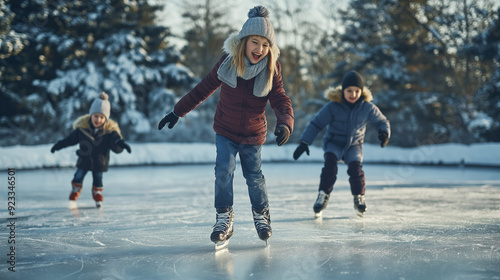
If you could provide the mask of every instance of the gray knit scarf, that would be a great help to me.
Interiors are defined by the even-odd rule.
[[[269,70],[267,66],[268,62],[268,56],[267,56],[256,64],[251,64],[247,57],[245,57],[245,72],[242,78],[246,80],[249,80],[256,77],[253,90],[253,95],[260,97],[264,97],[268,95],[269,91],[267,87],[267,83],[269,74]],[[221,81],[233,88],[236,88],[237,84],[237,76],[236,69],[232,67],[231,62],[232,57],[230,54],[222,63],[217,71],[218,77]]]

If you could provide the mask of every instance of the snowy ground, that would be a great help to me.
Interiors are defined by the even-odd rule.
[[[364,143],[363,148],[364,163],[400,163],[410,165],[430,164],[435,165],[455,165],[500,167],[500,143],[479,143],[468,145],[451,143],[435,145],[425,145],[413,148],[404,148],[389,146],[382,148],[378,145]],[[208,143],[191,143],[187,144],[173,143],[130,143],[132,150],[131,155],[125,152],[118,155],[111,152],[110,165],[115,166],[185,164],[213,163],[215,156],[215,145]],[[13,167],[20,169],[28,169],[62,167],[74,167],[77,159],[76,152],[79,146],[72,146],[54,153],[50,153],[51,144],[44,145],[0,147],[0,169],[5,169]],[[269,162],[294,162],[292,156],[297,144],[290,143],[280,147],[273,144],[263,146],[262,160]],[[300,162],[323,162],[323,152],[320,147],[310,146],[310,156],[304,155],[300,158]]]
[[[382,165],[366,164],[368,214],[363,220],[354,213],[344,165],[340,165],[336,188],[322,219],[313,219],[312,205],[315,199],[321,163],[294,162],[290,163],[263,163],[263,170],[267,180],[274,233],[270,240],[271,247],[266,249],[254,230],[245,184],[240,171],[235,176],[235,232],[227,250],[215,253],[209,237],[215,218],[213,203],[213,164],[194,165],[131,167],[114,167],[104,176],[105,204],[101,210],[95,209],[90,193],[91,178],[88,174],[77,209],[70,210],[68,206],[69,183],[74,172],[73,168],[29,170],[16,171],[15,272],[9,272],[9,223],[7,211],[0,212],[0,279],[500,279],[500,173],[495,168],[421,167],[410,165]],[[4,173],[1,194],[5,210],[7,206],[7,172]]]

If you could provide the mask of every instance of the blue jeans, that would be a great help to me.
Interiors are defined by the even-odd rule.
[[[101,172],[96,171],[92,171],[93,181],[93,186],[96,186],[94,187],[99,188],[103,186],[102,179],[103,173]],[[82,183],[85,176],[88,171],[89,170],[86,170],[78,168],[74,175],[73,182],[78,183]]]
[[[261,170],[261,145],[247,145],[237,143],[221,135],[216,134],[216,147],[217,151],[215,171],[215,208],[232,208],[233,204],[233,184],[234,172],[236,168],[236,155],[239,153],[244,179],[245,178],[252,207],[257,210],[267,209],[269,207],[268,198],[264,175]]]

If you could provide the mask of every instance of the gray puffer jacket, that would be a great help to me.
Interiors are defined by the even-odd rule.
[[[390,126],[389,122],[376,105],[371,102],[373,99],[371,91],[365,87],[362,92],[361,101],[357,103],[355,107],[351,109],[348,105],[342,102],[342,90],[340,85],[339,87],[328,89],[325,93],[325,97],[333,101],[326,104],[316,115],[310,122],[301,136],[301,141],[311,145],[318,133],[328,126],[326,133],[323,140],[323,148],[326,152],[328,146],[333,144],[343,150],[342,155],[350,147],[356,145],[363,145],[367,123],[370,122],[380,132],[386,132],[390,138]]]

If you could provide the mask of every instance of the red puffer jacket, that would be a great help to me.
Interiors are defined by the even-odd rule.
[[[293,130],[293,111],[290,99],[284,92],[281,74],[281,65],[277,62],[278,73],[274,76],[272,89],[267,96],[261,97],[257,97],[253,95],[253,89],[255,78],[248,80],[237,77],[237,88],[232,88],[218,79],[217,71],[228,54],[224,54],[220,59],[208,75],[176,104],[174,108],[174,113],[178,116],[183,117],[211,95],[221,86],[220,99],[218,103],[214,119],[214,129],[216,133],[226,137],[233,141],[243,144],[257,145],[261,145],[265,143],[267,131],[267,121],[265,115],[265,108],[268,101],[273,109],[277,118],[277,125],[283,124],[287,126],[291,133]]]

